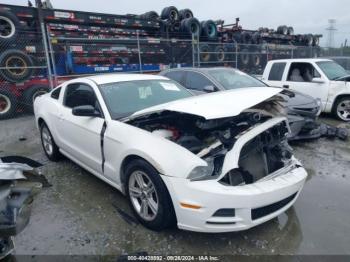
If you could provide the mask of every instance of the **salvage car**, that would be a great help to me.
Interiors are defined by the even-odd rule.
[[[154,230],[160,230],[175,224],[181,229],[203,232],[224,232],[244,230],[265,222],[279,215],[293,205],[301,191],[307,176],[306,171],[294,156],[287,142],[288,123],[279,104],[281,89],[265,87],[232,90],[199,96],[195,96],[179,84],[162,76],[130,74],[111,74],[86,77],[68,81],[54,89],[51,93],[40,96],[34,101],[34,108],[36,123],[40,131],[43,149],[49,159],[57,161],[62,154],[93,174],[122,192],[127,196],[130,206],[138,220],[145,226]]]
[[[259,80],[239,70],[225,67],[216,67],[212,68],[177,68],[165,70],[160,73],[160,75],[165,76],[178,82],[195,94],[199,95],[212,92],[230,90],[240,88],[263,87],[267,87],[267,85]],[[321,111],[320,108],[320,101],[296,91],[285,90],[284,89],[280,95],[284,97],[285,102],[281,102],[286,109],[291,129],[288,139],[291,141],[296,140],[318,138],[321,136],[320,128],[315,121],[318,117]]]
[[[350,75],[343,67],[332,60],[315,58],[313,59],[295,59],[273,60],[268,62],[264,70],[262,78],[263,81],[272,86],[284,87],[304,93],[321,100],[322,107],[321,105],[322,112],[331,113],[339,119],[343,121],[350,121]]]

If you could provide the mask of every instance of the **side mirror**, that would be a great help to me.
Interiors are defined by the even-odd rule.
[[[92,106],[90,105],[81,105],[83,106],[78,106],[73,108],[72,110],[72,114],[76,116],[93,117],[100,117],[101,115],[101,113]]]
[[[210,85],[209,86],[205,86],[203,89],[204,91],[208,93],[215,92],[216,90],[214,86]]]
[[[326,82],[321,78],[313,78],[312,81],[314,83],[318,83],[321,84]]]

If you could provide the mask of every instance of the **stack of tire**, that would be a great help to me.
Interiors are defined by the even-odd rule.
[[[26,53],[22,51],[23,47],[17,40],[20,34],[28,29],[23,26],[15,15],[8,11],[4,10],[0,10],[0,24],[2,25],[0,29],[0,107],[0,120],[14,116],[18,107],[19,100],[17,95],[14,94],[11,90],[19,83],[21,83],[29,79],[34,73],[33,65],[34,66],[33,58]],[[21,103],[27,108],[32,111],[33,102],[35,97],[50,89],[46,86],[40,86],[37,85],[28,87],[21,96]]]

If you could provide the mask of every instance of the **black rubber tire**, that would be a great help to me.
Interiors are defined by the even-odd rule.
[[[288,33],[288,27],[284,25],[282,25],[277,28],[277,33],[284,35],[287,35]]]
[[[344,97],[338,98],[334,103],[332,110],[332,114],[338,119],[345,122],[349,122],[350,120],[349,118],[349,120],[345,120],[340,117],[337,112],[337,109],[338,105],[345,101],[350,101],[350,96],[346,96]]]
[[[182,20],[190,18],[191,18],[195,17],[193,16],[193,12],[189,9],[181,9],[183,10],[179,10],[179,19]]]
[[[142,225],[150,229],[155,231],[159,231],[175,225],[176,223],[176,217],[172,201],[169,193],[164,182],[155,168],[147,162],[141,159],[133,160],[125,169],[126,179],[126,183],[125,187],[126,191],[126,195],[131,209],[138,220]],[[129,185],[128,187],[130,177],[133,172],[138,170],[143,172],[147,174],[153,183],[156,190],[159,202],[158,212],[155,218],[151,221],[147,221],[142,218],[137,212],[134,208],[130,198],[129,189]]]
[[[223,63],[225,61],[226,57],[225,51],[224,47],[220,46],[218,46],[214,49],[215,55],[215,61],[220,62],[218,63]]]
[[[0,24],[2,28],[1,27],[0,34],[0,44],[7,43],[11,43],[17,38],[19,27],[20,29],[20,23],[17,17],[12,13],[8,11],[4,10],[0,10]],[[2,30],[6,30],[6,32],[4,31]],[[7,31],[10,30],[10,32]]]
[[[311,34],[307,34],[309,35],[305,35],[304,38],[304,43],[308,46],[312,46],[313,44],[313,40],[314,42],[313,35]]]
[[[29,88],[23,93],[23,103],[25,107],[29,112],[33,112],[33,103],[36,97],[45,93],[46,93],[50,92],[50,88],[46,85],[34,85]]]
[[[241,36],[241,37],[243,44],[252,44],[252,34],[248,32],[243,32]]]
[[[250,63],[251,58],[250,56],[252,55],[248,54],[249,50],[247,49],[243,49],[242,51],[241,49],[241,54],[239,56],[240,60],[240,64],[246,66],[248,66]]]
[[[172,6],[170,6],[165,8],[164,8],[161,13],[161,19],[170,21],[171,23],[175,22],[179,20],[179,13],[176,7]]]
[[[257,32],[253,34],[252,37],[252,43],[256,45],[257,45],[261,44],[262,38],[261,39],[261,34],[258,32]]]
[[[150,12],[147,12],[138,16],[141,19],[151,20],[155,20],[159,19],[159,14],[157,12],[153,11],[148,11]]]
[[[321,39],[317,36],[313,36],[313,44],[311,45],[315,46],[319,46],[320,40]]]
[[[218,31],[217,26],[214,21],[211,20],[201,21],[201,35],[208,39],[209,40],[215,40],[217,39]]]
[[[199,21],[195,18],[191,17],[193,18],[188,18],[181,21],[180,28],[180,30],[181,32],[186,34],[187,35],[192,35],[198,36],[201,30],[201,26]]]
[[[294,28],[292,27],[288,27],[287,31],[287,35],[294,35]]]
[[[62,155],[60,152],[58,147],[55,142],[53,137],[52,136],[51,132],[46,124],[46,123],[43,122],[40,126],[40,131],[41,143],[45,154],[50,161],[57,162],[62,159]],[[47,129],[51,137],[53,146],[53,150],[52,154],[48,154],[45,149],[43,141],[42,133],[44,128],[48,128]]]
[[[200,46],[200,62],[208,62],[210,61],[212,56],[210,52],[211,52],[210,46],[205,44]]]
[[[0,55],[0,67],[23,67],[19,69],[0,69],[0,75],[3,79],[7,81],[16,83],[25,81],[32,76],[33,72],[33,68],[27,68],[33,66],[33,62],[31,58],[25,53],[19,50],[11,49],[7,50]]]
[[[13,94],[8,90],[1,88],[0,89],[0,119],[6,119],[14,117],[17,109],[18,101],[15,95]]]
[[[259,54],[253,54],[251,59],[249,60],[251,60],[251,64],[253,68],[255,68],[261,66],[262,62],[262,56]]]

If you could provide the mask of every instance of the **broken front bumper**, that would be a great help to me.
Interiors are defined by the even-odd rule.
[[[245,230],[265,222],[277,216],[285,211],[294,204],[306,180],[307,174],[303,167],[298,166],[285,173],[267,177],[262,180],[252,184],[241,186],[230,186],[224,185],[216,180],[200,181],[192,182],[186,179],[162,176],[171,196],[174,206],[177,218],[179,229],[202,232],[227,232]],[[201,207],[197,209],[184,207],[180,203]]]

